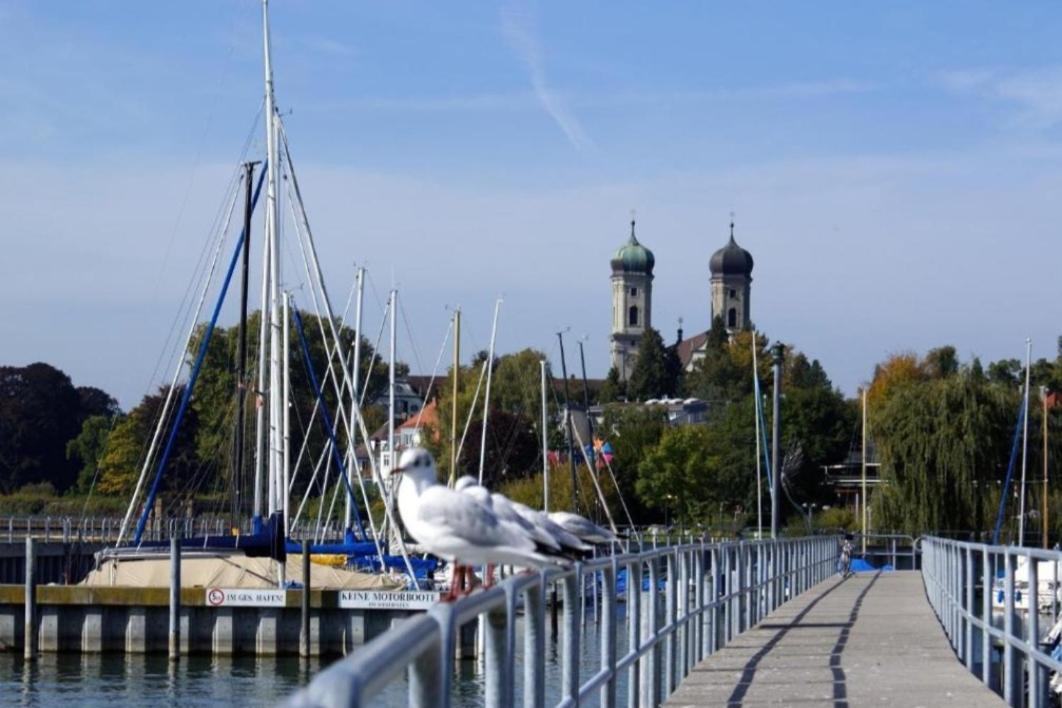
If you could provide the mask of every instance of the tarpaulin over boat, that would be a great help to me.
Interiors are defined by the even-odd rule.
[[[181,558],[181,584],[183,588],[208,587],[245,588],[277,588],[279,583],[280,562],[269,558],[233,555],[217,557],[199,557]],[[81,585],[100,587],[120,586],[127,587],[170,587],[170,561],[168,556],[156,559],[106,559],[82,581]],[[407,582],[403,576],[384,574],[371,574],[311,563],[310,584],[313,589],[351,589],[402,590]],[[302,584],[301,559],[286,564],[285,575],[288,582]]]

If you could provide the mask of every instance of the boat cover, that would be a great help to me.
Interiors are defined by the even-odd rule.
[[[183,588],[210,587],[239,588],[277,588],[279,581],[280,562],[267,557],[249,557],[238,555],[227,556],[181,558],[181,584]],[[169,587],[170,561],[168,557],[153,559],[106,559],[79,584],[94,587]],[[372,574],[311,563],[311,587],[315,589],[345,589],[402,590],[407,580],[399,574]],[[286,563],[285,576],[289,584],[302,585],[301,558]]]

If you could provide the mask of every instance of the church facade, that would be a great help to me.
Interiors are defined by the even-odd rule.
[[[635,222],[631,221],[631,233],[626,243],[617,250],[611,261],[612,307],[612,325],[610,339],[611,364],[617,371],[622,382],[628,380],[637,356],[638,343],[642,335],[651,324],[652,286],[655,258],[651,251],[639,242],[635,234]],[[713,253],[709,260],[708,327],[716,316],[721,318],[730,335],[752,328],[751,311],[751,285],[754,262],[750,253],[738,245],[734,237],[734,224],[730,223],[730,238],[724,246]],[[680,328],[676,347],[683,369],[688,370],[704,355],[708,329],[685,339]]]

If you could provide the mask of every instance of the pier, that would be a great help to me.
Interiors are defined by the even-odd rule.
[[[910,552],[915,570],[882,569],[841,576],[836,571],[839,539],[830,536],[790,540],[686,544],[595,559],[566,570],[515,575],[494,587],[404,621],[317,675],[308,686],[287,699],[287,706],[369,706],[395,682],[404,680],[410,706],[450,708],[462,631],[477,627],[483,633],[480,663],[486,686],[478,701],[487,706],[650,706],[871,705],[938,706],[1049,706],[1049,678],[1062,667],[1039,644],[1045,630],[1036,613],[1019,613],[1013,600],[1022,589],[1013,572],[1021,562],[1033,567],[1029,587],[1036,587],[1035,560],[1061,560],[1062,553],[923,537]],[[555,585],[560,599],[559,632],[546,650],[546,598]],[[561,681],[547,678],[546,656],[556,656]],[[993,610],[993,594],[1008,598],[1004,612]],[[580,654],[582,642],[592,643],[600,659]],[[881,555],[896,556],[894,545]]]
[[[893,706],[1001,706],[1004,702],[960,665],[928,602],[921,573],[916,571],[878,572],[829,579],[784,605],[729,645],[697,665],[667,701],[667,706],[749,706],[793,704],[804,706],[888,705]]]

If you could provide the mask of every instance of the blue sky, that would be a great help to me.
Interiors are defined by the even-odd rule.
[[[729,213],[736,212],[736,238],[756,256],[751,315],[760,329],[821,359],[835,383],[850,395],[887,353],[951,343],[965,356],[1018,357],[1030,335],[1036,356],[1053,356],[1062,318],[1059,279],[1062,176],[1062,8],[1052,3],[673,2],[359,3],[273,0],[276,87],[333,298],[345,301],[356,260],[372,271],[370,330],[380,323],[375,298],[397,283],[410,327],[399,345],[415,369],[431,369],[447,326],[447,305],[465,308],[466,352],[486,346],[494,297],[505,297],[498,333],[502,352],[532,345],[556,355],[555,331],[566,327],[585,340],[591,376],[607,371],[609,257],[625,238],[630,211],[637,210],[640,239],[657,254],[653,323],[671,341],[681,316],[688,334],[708,326],[708,256],[725,242]],[[0,2],[0,200],[5,258],[0,263],[0,360],[6,363],[51,362],[130,405],[160,380],[157,362],[242,147],[261,152],[260,130],[250,134],[261,99],[260,15],[254,0],[194,2]],[[286,285],[297,290],[301,282],[291,261]]]

